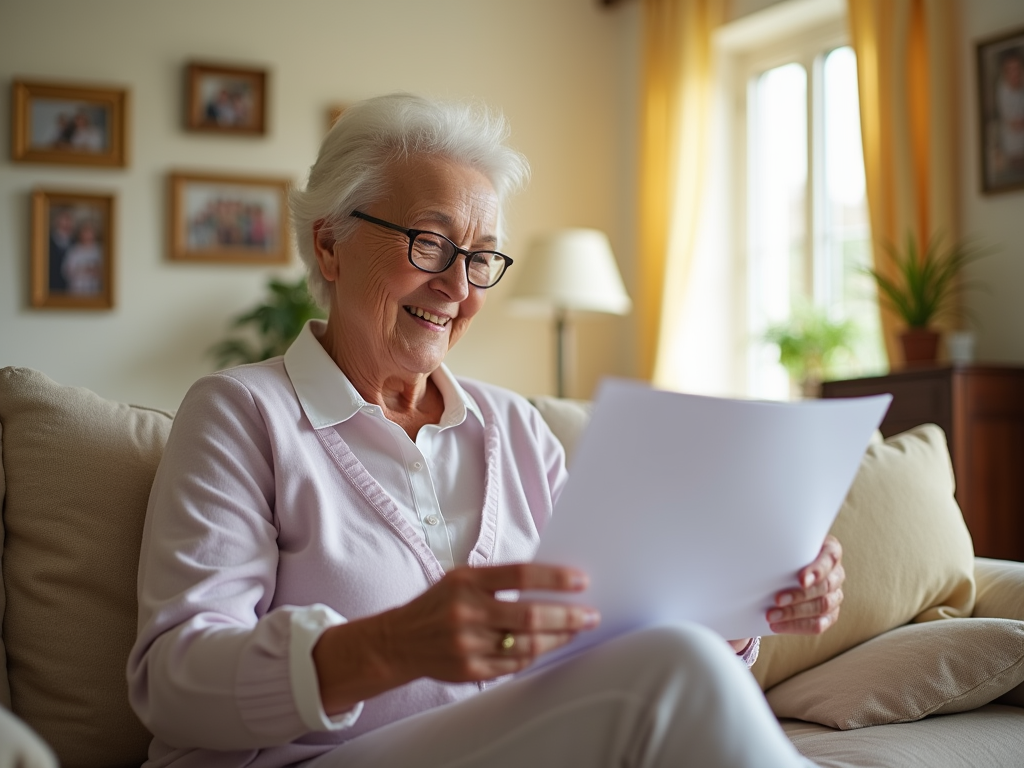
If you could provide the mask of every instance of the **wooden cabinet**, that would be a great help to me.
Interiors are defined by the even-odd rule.
[[[973,538],[976,555],[1024,561],[1024,368],[980,365],[913,368],[881,377],[829,382],[822,384],[822,397],[852,397],[891,392],[893,402],[881,426],[882,433],[887,437],[923,423],[935,423],[945,431],[954,468],[957,499]]]

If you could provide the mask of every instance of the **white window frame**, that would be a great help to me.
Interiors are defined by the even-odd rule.
[[[731,159],[727,182],[732,222],[728,247],[733,256],[735,280],[732,304],[736,311],[739,336],[734,361],[737,383],[749,394],[751,386],[751,340],[746,336],[750,323],[751,286],[748,177],[750,146],[747,128],[747,109],[752,81],[763,72],[791,62],[803,65],[808,73],[807,135],[808,139],[808,193],[806,197],[809,252],[804,262],[805,284],[811,287],[811,300],[820,300],[829,294],[830,270],[821,268],[813,262],[823,251],[821,240],[823,174],[821,110],[812,108],[822,97],[822,53],[850,44],[845,0],[786,0],[726,25],[716,34],[720,89],[725,97],[723,103],[726,139]]]

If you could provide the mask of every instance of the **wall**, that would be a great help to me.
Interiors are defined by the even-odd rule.
[[[979,360],[1024,364],[1024,303],[1021,298],[1024,285],[1024,190],[988,195],[981,194],[976,59],[975,46],[978,41],[1024,29],[1024,3],[1001,0],[971,0],[962,4],[964,16],[957,41],[961,58],[961,86],[965,96],[961,119],[961,228],[964,233],[993,248],[994,254],[970,266],[967,277],[981,286],[966,295],[970,326],[977,335],[977,355]]]
[[[172,169],[287,176],[300,184],[317,151],[329,105],[400,89],[445,98],[480,98],[505,111],[513,126],[513,144],[530,158],[534,172],[530,188],[510,205],[508,254],[519,257],[532,234],[558,226],[593,226],[608,232],[630,285],[634,236],[635,112],[639,2],[604,10],[596,0],[255,0],[180,0],[142,3],[131,0],[0,0],[0,81],[6,86],[15,78],[124,85],[131,91],[129,168],[100,170],[0,161],[0,365],[29,365],[64,383],[84,385],[110,398],[175,407],[191,382],[213,368],[205,350],[226,333],[228,320],[256,301],[271,270],[249,266],[195,265],[167,260],[166,175]],[[112,191],[116,196],[117,296],[113,311],[38,310],[28,307],[29,194],[35,188]],[[550,392],[554,387],[553,340],[548,322],[510,314],[505,297],[514,276],[514,267],[448,361],[459,374],[489,380],[529,394]],[[192,59],[261,66],[270,70],[269,133],[264,137],[242,139],[182,131],[183,65]],[[633,362],[629,319],[580,319],[580,375],[573,394],[586,398],[601,373],[631,374]],[[10,145],[9,102],[0,111],[0,144]],[[297,263],[283,272],[299,274]]]

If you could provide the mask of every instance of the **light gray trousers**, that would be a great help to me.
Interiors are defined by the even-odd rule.
[[[603,644],[556,665],[514,679],[461,702],[431,710],[360,736],[309,762],[304,768],[682,768],[809,768],[813,765],[798,753],[781,730],[751,674],[719,636],[695,625],[673,625],[634,632]]]

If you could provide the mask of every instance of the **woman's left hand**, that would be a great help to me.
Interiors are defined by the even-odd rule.
[[[781,634],[819,635],[834,624],[837,619],[843,599],[842,585],[845,579],[845,573],[842,563],[842,547],[835,537],[828,535],[816,559],[798,572],[797,578],[801,588],[784,590],[776,594],[774,607],[768,610],[766,617],[773,632]],[[737,653],[741,653],[750,642],[750,638],[728,641]]]
[[[834,624],[837,619],[843,599],[842,585],[845,579],[845,573],[842,563],[842,547],[835,537],[828,535],[818,555],[814,561],[799,571],[797,575],[800,588],[784,590],[776,594],[774,607],[767,612],[767,619],[773,632],[783,634],[818,635]]]

